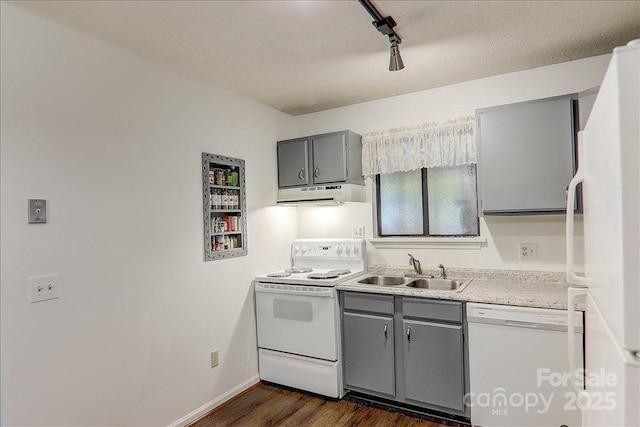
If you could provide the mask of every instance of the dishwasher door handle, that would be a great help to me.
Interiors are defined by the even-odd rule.
[[[530,328],[535,329],[539,327],[538,323],[520,321],[510,320],[506,320],[506,325],[509,326],[514,326]]]

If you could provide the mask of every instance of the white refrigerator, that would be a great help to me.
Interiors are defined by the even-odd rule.
[[[573,380],[575,387],[567,402],[583,409],[583,426],[640,426],[640,40],[634,40],[625,46],[616,48],[585,128],[579,135],[578,170],[569,187],[569,201],[575,200],[576,185],[582,182],[584,239],[584,273],[577,274],[574,265],[574,232],[573,203],[568,203],[567,218],[567,280],[573,286],[569,291],[569,307],[573,308],[577,297],[586,298],[584,343],[585,347],[585,371],[583,376],[578,373]],[[574,335],[569,331],[569,355],[573,354],[574,346],[583,344],[574,341]]]

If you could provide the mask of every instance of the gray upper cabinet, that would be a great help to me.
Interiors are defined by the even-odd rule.
[[[347,173],[348,169],[347,160],[348,156],[346,151],[347,147],[347,139],[344,133],[313,137],[313,161],[314,165],[313,174],[313,180],[315,184],[338,182],[345,182],[347,179]]]
[[[282,141],[278,141],[277,146],[278,168],[278,184],[279,188],[295,187],[336,183],[350,183],[363,184],[361,157],[362,149],[361,136],[349,130],[336,132]]]
[[[279,187],[289,187],[309,184],[309,171],[308,167],[310,163],[310,140],[306,138],[278,142],[277,149],[278,173]]]
[[[561,213],[565,211],[566,189],[576,170],[575,147],[575,108],[577,94],[562,96],[476,110],[478,161],[477,171],[478,175],[479,209],[484,215],[499,215]]]

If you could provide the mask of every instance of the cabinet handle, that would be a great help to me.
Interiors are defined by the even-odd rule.
[[[304,179],[304,169],[305,171],[304,167],[300,169],[298,176],[299,179],[302,180]]]
[[[411,342],[410,328],[410,324],[408,327],[407,325],[407,333],[406,331],[408,342]]]
[[[387,339],[388,339],[388,325],[389,324],[385,323],[384,328],[384,338]]]
[[[317,165],[314,171],[314,177],[317,177],[315,178],[319,177],[319,168]]]

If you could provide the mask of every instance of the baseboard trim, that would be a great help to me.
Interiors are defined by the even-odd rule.
[[[168,427],[183,427],[194,422],[218,407],[224,404],[235,397],[251,388],[260,382],[259,375],[255,375],[237,386],[205,404],[178,420],[170,424]]]

